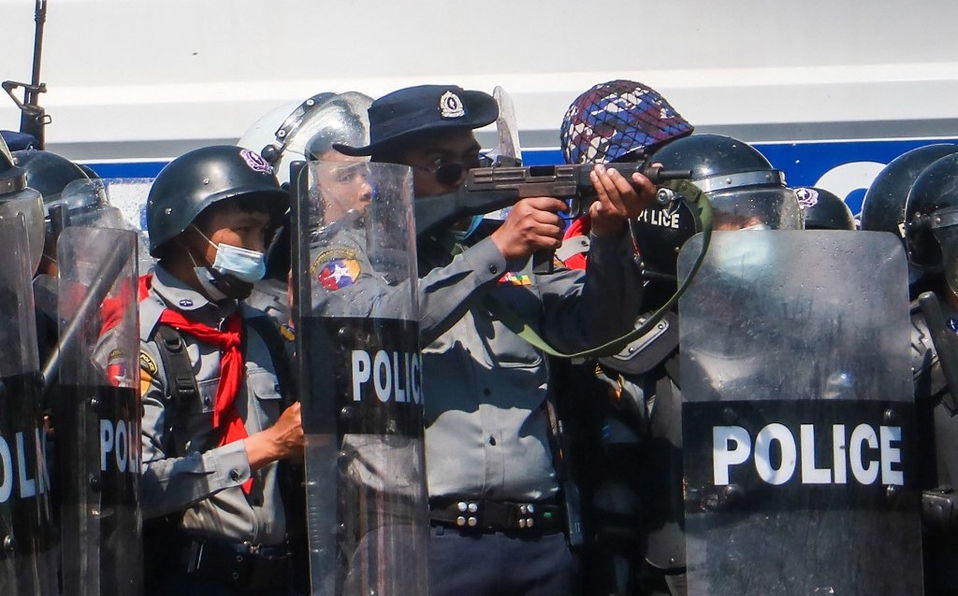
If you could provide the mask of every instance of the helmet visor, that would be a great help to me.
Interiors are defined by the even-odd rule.
[[[958,289],[958,225],[950,225],[933,228],[933,233],[940,246],[942,255],[942,263],[947,283],[953,289]]]
[[[731,231],[749,229],[798,230],[803,229],[803,215],[797,196],[792,189],[781,187],[749,187],[732,190],[709,193],[713,214],[713,226],[715,230]]]

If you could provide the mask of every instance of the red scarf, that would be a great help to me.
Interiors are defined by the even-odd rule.
[[[203,342],[218,347],[221,353],[220,368],[220,377],[215,396],[215,405],[213,415],[213,429],[225,428],[219,442],[220,446],[247,438],[248,434],[244,424],[235,407],[235,401],[243,376],[244,362],[241,350],[243,322],[238,310],[226,319],[226,330],[222,331],[201,323],[191,321],[178,311],[165,308],[159,319],[159,323],[166,324]],[[145,298],[150,286],[152,276],[146,275],[140,278],[140,299]],[[243,484],[243,490],[248,494],[252,484],[252,478]]]

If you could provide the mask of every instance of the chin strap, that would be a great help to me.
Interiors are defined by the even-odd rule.
[[[703,236],[701,251],[696,258],[688,275],[668,301],[657,310],[639,326],[619,338],[593,348],[573,353],[564,353],[554,349],[531,327],[509,308],[488,294],[483,299],[483,305],[510,330],[535,347],[548,355],[563,358],[582,358],[613,355],[619,352],[631,342],[650,332],[666,313],[672,310],[687,289],[700,268],[709,247],[712,230],[712,210],[706,194],[691,182],[683,179],[665,181],[661,186],[673,190],[682,200],[687,201],[693,208],[693,213],[697,213]]]

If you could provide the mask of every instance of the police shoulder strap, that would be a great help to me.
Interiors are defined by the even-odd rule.
[[[166,428],[175,434],[181,426],[178,422],[191,400],[198,396],[199,392],[191,361],[181,334],[171,326],[162,323],[155,326],[152,339],[157,347],[166,377],[171,400],[172,410],[166,417]],[[181,443],[174,438],[174,446]]]

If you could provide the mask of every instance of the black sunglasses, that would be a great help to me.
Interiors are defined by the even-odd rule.
[[[447,186],[452,186],[457,184],[462,178],[468,169],[480,166],[478,162],[474,164],[467,164],[455,162],[439,163],[426,167],[419,167],[418,169],[434,174],[438,183]]]

